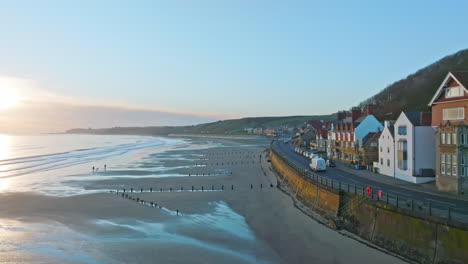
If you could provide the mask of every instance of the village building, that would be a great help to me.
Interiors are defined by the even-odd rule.
[[[338,120],[331,125],[331,133],[328,133],[329,143],[331,147],[327,151],[330,157],[341,160],[356,162],[365,162],[367,165],[370,160],[364,161],[361,153],[362,149],[360,149],[364,144],[365,137],[370,133],[376,133],[383,130],[383,126],[372,114],[374,106],[372,105],[366,105],[363,110],[359,107],[353,107],[350,112],[350,115],[344,114],[343,112],[338,116]]]
[[[394,124],[395,160],[395,178],[415,183],[422,183],[434,181],[435,159],[435,132],[433,127],[431,127],[431,113],[417,112],[402,112]]]
[[[381,133],[382,132],[372,132],[367,134],[364,138],[358,140],[357,144],[358,146],[358,159],[356,160],[360,161],[363,165],[370,165],[374,163],[374,162],[378,160],[378,140]]]
[[[389,176],[394,177],[395,173],[395,146],[394,131],[394,127],[390,121],[384,121],[384,128],[379,138],[378,143],[379,152],[378,153],[378,157],[377,168],[379,169],[379,173]]]
[[[436,131],[436,185],[439,190],[460,194],[464,194],[468,189],[468,112],[468,72],[449,72],[428,104],[432,109],[432,125]]]
[[[311,150],[317,153],[321,156],[326,154],[327,143],[328,139],[328,128],[331,122],[332,121],[322,120],[309,120],[307,124],[308,127],[313,130],[315,134],[315,138],[313,138],[310,142],[310,146]]]

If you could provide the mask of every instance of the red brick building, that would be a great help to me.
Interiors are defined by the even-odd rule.
[[[429,104],[432,109],[432,126],[436,128],[436,182],[438,189],[459,194],[464,194],[468,189],[468,89],[468,72],[449,72]]]

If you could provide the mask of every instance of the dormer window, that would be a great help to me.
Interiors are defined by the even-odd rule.
[[[454,87],[449,87],[445,88],[445,97],[448,98],[455,97],[459,97],[464,95],[464,90],[461,86],[458,86]]]

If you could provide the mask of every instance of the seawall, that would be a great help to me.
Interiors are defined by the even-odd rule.
[[[385,204],[366,199],[358,195],[336,190],[312,181],[293,168],[274,152],[270,151],[271,166],[288,185],[297,198],[310,208],[325,217],[340,223],[340,227],[372,243],[413,261],[420,263],[468,263],[468,225],[435,217],[419,215],[415,213]]]

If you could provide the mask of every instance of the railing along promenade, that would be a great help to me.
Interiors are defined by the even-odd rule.
[[[389,205],[418,214],[437,217],[449,220],[453,220],[464,223],[468,223],[468,210],[437,205],[437,208],[430,203],[412,199],[407,199],[398,195],[380,190],[369,189],[370,186],[362,186],[362,185],[346,183],[323,176],[311,171],[290,159],[277,150],[275,145],[272,141],[271,149],[276,155],[302,176],[316,183],[341,191],[358,195],[372,201]]]

